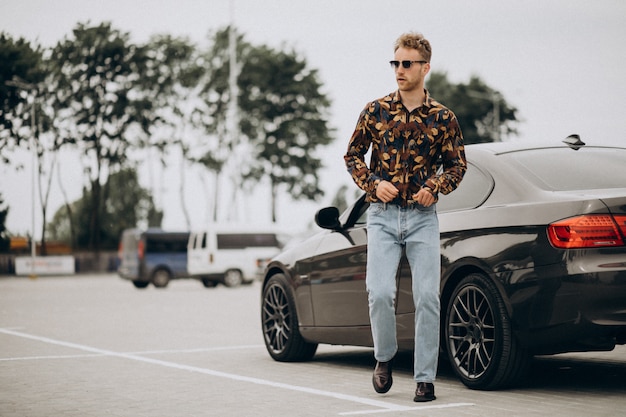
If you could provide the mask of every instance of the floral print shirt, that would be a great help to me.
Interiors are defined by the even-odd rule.
[[[382,180],[389,181],[399,189],[398,196],[390,203],[405,207],[414,204],[412,197],[420,188],[427,187],[437,197],[439,192],[447,194],[457,188],[467,168],[466,163],[462,133],[456,117],[452,111],[431,98],[427,91],[424,104],[410,112],[403,105],[400,99],[400,95],[397,91],[367,105],[361,114],[344,158],[348,171],[357,185],[367,193],[367,201],[377,203],[376,188]],[[365,161],[365,157],[371,146],[372,153],[369,168]]]

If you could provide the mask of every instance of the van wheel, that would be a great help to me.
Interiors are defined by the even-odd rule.
[[[147,287],[149,284],[149,282],[144,281],[140,281],[136,280],[131,282],[133,283],[133,284],[136,288],[140,289],[143,289]]]
[[[164,269],[158,269],[153,273],[152,278],[152,284],[157,288],[165,288],[168,284],[171,278],[171,276],[170,272]]]
[[[224,276],[224,284],[228,287],[236,287],[242,284],[243,280],[243,277],[241,271],[237,270],[227,270]]]

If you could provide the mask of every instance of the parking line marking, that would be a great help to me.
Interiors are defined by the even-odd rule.
[[[197,353],[244,349],[256,349],[263,348],[265,345],[242,345],[238,346],[226,346],[202,348],[182,349],[157,350],[126,352],[127,354],[142,355],[167,354],[186,353]],[[0,362],[8,361],[46,360],[51,359],[71,359],[91,357],[97,357],[106,356],[103,354],[90,353],[92,354],[68,355],[56,355],[34,356],[0,358]]]
[[[438,409],[443,409],[461,407],[472,406],[476,405],[473,403],[451,403],[447,404],[430,405],[416,406],[406,406],[402,408],[395,409],[371,410],[360,411],[346,412],[339,413],[339,415],[345,416],[354,415],[359,415],[376,414],[393,412],[408,411],[418,411]]]
[[[378,400],[371,399],[295,385],[278,382],[252,377],[245,376],[192,366],[140,356],[130,353],[121,353],[79,344],[49,338],[7,329],[0,328],[0,333],[16,336],[41,342],[89,352],[101,355],[116,357],[157,365],[170,368],[209,375],[244,382],[267,386],[316,395],[382,408],[383,410],[357,412],[369,414],[384,411],[406,411],[418,409],[422,409],[430,406],[416,407],[409,407]],[[459,403],[439,406],[431,406],[442,408],[453,406],[461,406],[474,405],[470,403]]]
[[[217,351],[222,351],[244,349],[253,349],[264,348],[264,345],[259,344],[255,345],[250,345],[228,346],[213,347],[203,348],[181,349],[163,350],[141,351],[133,352],[126,352],[132,354],[145,355],[156,354],[179,353],[197,353]]]
[[[79,355],[58,355],[38,356],[20,357],[0,358],[0,362],[19,361],[38,360],[61,359],[72,359],[92,357],[100,357],[105,355],[99,354],[83,354]]]

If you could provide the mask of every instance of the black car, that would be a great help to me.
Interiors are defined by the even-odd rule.
[[[626,148],[611,146],[590,146],[571,136],[564,144],[531,146],[522,142],[495,143],[466,146],[468,170],[459,188],[448,196],[441,196],[437,206],[440,221],[442,274],[441,279],[441,347],[461,381],[472,389],[497,389],[519,382],[526,372],[532,355],[582,351],[610,350],[626,341]],[[362,346],[372,346],[365,284],[366,250],[366,210],[368,205],[363,196],[342,214],[334,207],[325,208],[316,213],[316,222],[323,230],[280,254],[267,267],[262,288],[262,329],[268,353],[277,361],[311,360],[319,343]],[[403,257],[397,276],[398,293],[396,303],[399,348],[412,350],[414,337],[411,277],[407,260]]]

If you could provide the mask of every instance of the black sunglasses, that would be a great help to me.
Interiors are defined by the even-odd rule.
[[[392,68],[397,69],[401,63],[403,68],[408,69],[410,68],[413,63],[424,64],[428,62],[423,60],[415,61],[405,60],[401,61],[393,60],[389,62]]]

